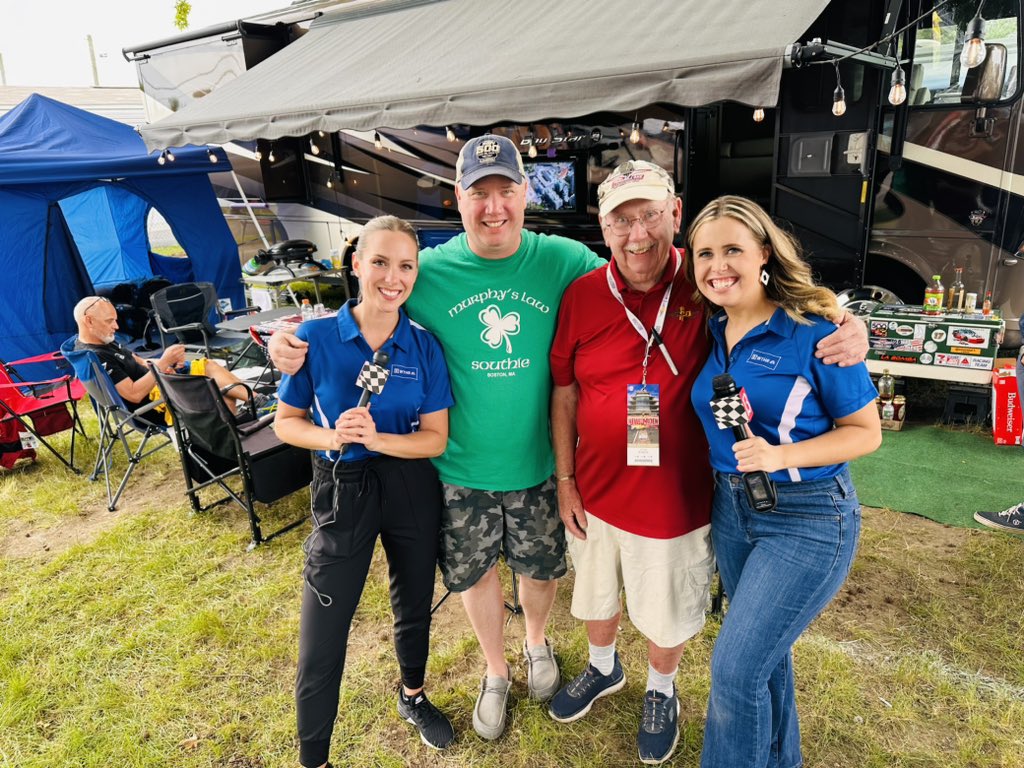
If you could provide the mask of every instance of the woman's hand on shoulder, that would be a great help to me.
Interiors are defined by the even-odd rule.
[[[783,447],[772,445],[762,438],[756,436],[738,442],[733,445],[733,449],[737,462],[737,470],[742,473],[757,471],[774,472],[785,468],[783,457]]]

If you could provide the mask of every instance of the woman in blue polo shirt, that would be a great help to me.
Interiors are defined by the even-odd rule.
[[[350,624],[366,580],[376,540],[380,537],[388,560],[395,646],[402,679],[397,705],[400,716],[417,727],[425,745],[441,749],[455,738],[449,719],[432,705],[423,693],[442,499],[438,476],[429,458],[443,453],[448,437],[448,409],[453,403],[447,369],[440,345],[430,333],[410,321],[402,308],[417,279],[419,246],[412,226],[393,216],[381,216],[366,223],[351,265],[359,280],[361,300],[348,302],[336,317],[304,322],[296,335],[310,346],[303,368],[281,382],[275,428],[282,441],[315,450],[311,502],[313,531],[307,540],[296,695],[301,765],[311,768],[327,765]],[[364,390],[355,382],[377,351],[388,354],[386,386],[363,407],[356,407]]]
[[[833,331],[840,313],[833,293],[816,285],[794,239],[779,229],[761,207],[744,198],[726,196],[711,202],[697,215],[688,232],[687,274],[709,309],[721,309],[708,320],[714,348],[692,389],[692,401],[707,433],[716,483],[712,516],[712,538],[723,584],[730,601],[711,659],[711,686],[701,765],[705,768],[793,768],[802,765],[791,655],[794,641],[840,589],[852,564],[860,528],[859,505],[845,462],[876,449],[881,439],[874,389],[865,366],[827,366],[813,356],[816,342]],[[752,406],[749,437],[737,442],[730,428],[720,429],[711,409],[714,377],[729,372]],[[743,472],[767,472],[776,487],[777,503],[772,511],[755,511],[744,488]]]

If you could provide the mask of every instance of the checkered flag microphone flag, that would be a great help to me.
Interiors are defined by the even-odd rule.
[[[363,389],[367,399],[369,394],[381,394],[390,373],[386,367],[389,361],[389,356],[385,353],[379,351],[375,354],[373,362],[368,361],[364,363],[356,381],[356,385]],[[377,359],[383,357],[382,362]]]
[[[743,389],[737,389],[735,383],[730,374],[723,374],[715,377],[712,384],[715,396],[710,402],[710,407],[714,418],[720,429],[736,428],[750,422],[753,415],[752,409]]]

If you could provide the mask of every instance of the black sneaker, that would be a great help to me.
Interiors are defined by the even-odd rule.
[[[616,651],[612,672],[608,675],[603,675],[592,665],[588,663],[587,668],[554,695],[549,704],[549,715],[558,722],[567,723],[580,719],[589,712],[594,702],[599,698],[621,690],[625,684],[625,676]]]
[[[668,697],[661,693],[651,690],[647,691],[644,698],[644,707],[637,739],[639,759],[644,763],[656,765],[662,763],[671,757],[679,739],[678,716],[680,706],[673,684],[673,694]]]
[[[454,731],[449,719],[429,701],[423,692],[418,693],[412,700],[407,700],[402,691],[399,691],[397,707],[400,716],[419,730],[422,742],[428,747],[439,750],[447,747],[454,741]]]
[[[974,513],[974,519],[985,526],[1004,531],[1020,534],[1024,534],[1024,503],[1020,503],[1000,512],[986,512],[982,511]]]

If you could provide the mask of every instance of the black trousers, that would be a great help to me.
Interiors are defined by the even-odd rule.
[[[422,687],[429,648],[430,613],[438,549],[442,494],[437,472],[429,460],[380,456],[363,461],[334,464],[315,457],[311,497],[314,531],[308,542],[301,613],[296,699],[301,764],[313,768],[327,761],[330,740],[337,711],[349,629],[366,580],[377,537],[381,539],[388,560],[391,604],[394,616],[394,644],[404,686],[414,689]]]

